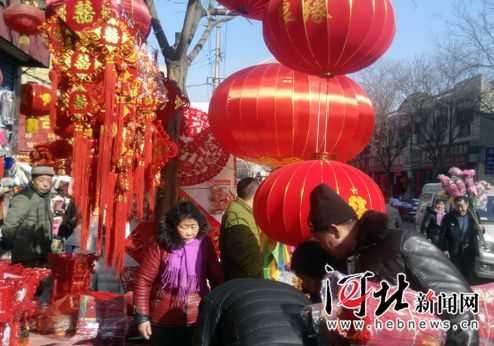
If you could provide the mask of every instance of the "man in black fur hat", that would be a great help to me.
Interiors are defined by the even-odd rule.
[[[391,284],[396,284],[397,274],[402,273],[406,274],[406,280],[410,282],[410,288],[417,291],[427,292],[430,288],[436,293],[471,292],[469,285],[456,268],[442,252],[417,232],[409,231],[391,230],[387,229],[387,218],[385,214],[373,211],[367,211],[359,221],[353,210],[338,194],[325,184],[321,184],[312,191],[310,198],[309,224],[314,235],[326,251],[337,260],[349,263],[349,272],[360,272],[371,271],[375,276],[373,280],[386,280]],[[448,333],[446,344],[468,346],[479,345],[479,338],[478,331],[459,328],[459,324],[463,321],[472,321],[476,318],[470,311],[460,314],[452,315],[444,314],[439,317],[451,321],[453,326]]]

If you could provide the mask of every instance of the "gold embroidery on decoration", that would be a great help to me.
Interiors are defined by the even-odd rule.
[[[304,24],[309,20],[317,24],[322,24],[324,20],[327,16],[330,20],[332,18],[327,11],[326,6],[326,0],[304,0],[303,3],[303,8]]]
[[[74,20],[79,24],[87,24],[93,22],[94,17],[95,13],[90,1],[88,0],[84,0],[82,1],[78,1],[76,5],[75,4],[75,9]]]
[[[290,8],[290,4],[289,0],[284,0],[282,4],[281,11],[281,15],[283,19],[283,21],[285,25],[295,20],[292,13]]]
[[[365,199],[358,195],[354,195],[349,198],[348,203],[350,207],[354,210],[357,215],[358,219],[359,217],[360,219],[367,210],[367,202]]]
[[[43,93],[45,94],[41,94],[40,96],[43,106],[47,106],[50,103],[51,99],[51,95],[48,93]]]
[[[112,44],[118,44],[120,36],[117,28],[109,26],[105,28],[105,30],[104,37],[106,41]]]
[[[87,105],[87,100],[85,96],[83,95],[77,95],[75,96],[74,105],[77,110],[81,110],[85,108]]]

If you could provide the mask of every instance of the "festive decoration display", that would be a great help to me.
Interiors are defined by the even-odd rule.
[[[118,269],[122,268],[125,246],[125,224],[132,217],[142,219],[154,212],[154,200],[162,166],[178,153],[176,147],[169,139],[156,119],[156,110],[167,103],[165,81],[157,67],[155,59],[140,45],[149,32],[150,17],[142,0],[115,2],[108,0],[69,0],[50,4],[50,15],[44,27],[52,55],[53,66],[50,76],[52,83],[50,116],[57,134],[72,143],[72,172],[74,184],[73,195],[82,217],[81,244],[87,244],[90,214],[97,215],[98,222],[97,253],[104,252],[108,263]],[[145,213],[148,204],[150,213]]]
[[[220,143],[231,153],[246,160],[272,166],[279,166],[303,160],[314,159],[317,154],[326,154],[339,161],[348,161],[360,153],[369,142],[374,126],[374,111],[368,96],[359,85],[346,76],[336,76],[332,78],[324,78],[294,71],[277,63],[259,65],[239,71],[227,78],[216,90],[210,103],[209,116],[212,130]]]
[[[473,211],[472,215],[478,224],[480,224],[480,220],[478,218],[478,213],[487,210],[487,201],[488,203],[487,191],[491,189],[491,185],[487,182],[482,180],[482,181],[475,182],[476,170],[462,170],[456,167],[452,167],[448,172],[451,177],[444,175],[439,175],[438,178],[446,195],[446,199],[460,197],[467,197],[469,204]]]
[[[179,162],[178,179],[180,186],[186,186],[195,185],[207,181],[217,175],[225,166],[228,160],[229,155],[218,143],[212,133],[210,128],[207,114],[197,109],[189,108],[184,113],[184,123],[182,127],[180,139],[178,144],[180,149]]]
[[[262,20],[263,16],[267,9],[269,1],[265,0],[220,0],[219,2],[224,6],[235,13],[245,17],[258,20]]]
[[[40,84],[34,83],[28,83],[22,85],[21,90],[21,112],[30,116],[41,116],[49,114],[50,110],[51,94],[51,89],[47,87]]]
[[[274,0],[269,2],[268,9],[263,18],[263,32],[266,45],[279,62],[296,70],[317,75],[344,74],[358,71],[370,65],[378,59],[390,46],[395,33],[395,23],[394,12],[390,0],[363,1],[339,0],[329,2],[322,0],[308,0],[304,1],[288,0]]]
[[[255,196],[254,205],[254,214],[259,227],[272,239],[290,245],[295,245],[312,236],[308,225],[308,218],[310,206],[310,192],[321,183],[326,183],[336,191],[355,211],[360,218],[369,209],[384,212],[385,208],[384,198],[379,188],[371,178],[356,168],[340,162],[320,160],[313,160],[286,166],[274,171],[260,186]]]
[[[36,34],[40,32],[40,27],[43,23],[45,19],[44,12],[40,9],[32,5],[21,3],[16,3],[9,6],[4,12],[4,19],[6,24],[13,30],[26,35],[32,35]]]

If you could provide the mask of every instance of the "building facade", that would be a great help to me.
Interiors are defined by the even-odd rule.
[[[448,171],[450,167],[456,166],[462,169],[475,169],[479,178],[494,183],[494,103],[492,83],[481,74],[456,84],[452,89],[438,95],[417,94],[409,96],[396,112],[387,115],[377,124],[373,140],[369,147],[352,163],[373,177],[387,195],[407,195],[415,198],[420,194],[424,184],[438,182],[437,175]],[[382,152],[388,153],[394,160],[389,160],[387,165],[383,164]],[[391,129],[383,135],[381,127],[384,121]],[[387,137],[387,141],[379,140],[380,137]]]

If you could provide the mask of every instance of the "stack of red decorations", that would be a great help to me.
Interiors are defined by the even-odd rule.
[[[55,301],[66,296],[86,293],[90,289],[91,281],[91,276],[94,271],[94,262],[97,257],[91,254],[49,254],[48,261],[53,274],[53,282],[52,301]]]
[[[33,316],[36,311],[37,302],[33,299],[40,282],[48,277],[50,273],[48,269],[32,268],[25,268],[20,265],[10,265],[10,263],[2,260],[0,263],[0,340],[2,340],[2,345],[14,346],[18,345],[20,328],[21,324],[26,325],[29,318]]]

